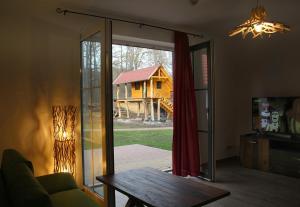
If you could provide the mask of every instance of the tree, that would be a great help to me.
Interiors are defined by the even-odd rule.
[[[121,72],[140,69],[141,68],[148,67],[160,64],[163,64],[172,75],[172,52],[168,51],[151,49],[147,48],[134,47],[121,45],[113,45],[113,62],[112,60],[113,66],[113,78],[115,79]]]

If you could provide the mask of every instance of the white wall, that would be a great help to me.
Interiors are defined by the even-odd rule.
[[[67,17],[58,16],[55,12],[55,6],[45,4],[45,2],[38,3],[31,1],[7,1],[1,3],[0,16],[1,29],[0,36],[1,41],[0,54],[1,71],[0,80],[0,130],[1,134],[0,141],[0,152],[6,148],[15,148],[22,152],[26,157],[33,161],[36,176],[49,173],[53,171],[53,151],[52,122],[51,109],[52,105],[58,105],[71,104],[79,106],[80,102],[80,57],[79,32],[80,24],[74,28],[75,18],[74,21]],[[80,155],[80,139],[78,139],[77,146],[77,154],[78,160],[77,170],[78,180],[81,176]],[[79,127],[77,133],[79,138]]]
[[[214,39],[215,43],[215,66],[216,104],[216,155],[217,159],[225,158],[239,154],[239,135],[250,132],[252,126],[251,122],[252,112],[251,99],[256,96],[300,96],[300,90],[299,80],[300,74],[299,53],[298,51],[300,44],[298,37],[299,31],[297,28],[293,28],[292,32],[288,34],[275,34],[272,38],[256,39],[249,39],[243,40],[241,36],[230,38],[226,37],[226,34],[217,34]]]

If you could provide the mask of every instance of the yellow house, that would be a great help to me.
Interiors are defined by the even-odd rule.
[[[173,83],[172,78],[165,69],[162,65],[155,66],[121,73],[114,81],[113,84],[117,86],[116,95],[116,104],[118,113],[118,117],[122,117],[121,110],[121,103],[125,104],[127,113],[127,118],[130,118],[129,109],[129,104],[135,104],[137,107],[137,113],[139,117],[141,110],[141,103],[143,106],[143,111],[145,119],[148,119],[148,111],[150,107],[151,120],[154,121],[154,104],[157,105],[157,120],[160,121],[160,109],[162,108],[167,113],[169,118],[173,113],[172,95],[173,87]],[[120,99],[120,89],[121,83],[125,88],[125,99]],[[131,97],[128,96],[128,84],[131,84]]]

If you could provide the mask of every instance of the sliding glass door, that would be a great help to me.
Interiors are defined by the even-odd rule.
[[[201,169],[201,177],[210,180],[214,180],[214,172],[215,164],[214,157],[213,122],[214,113],[213,100],[213,76],[211,64],[211,42],[206,42],[192,46],[191,49],[192,62],[194,79],[196,99],[197,103],[197,110],[198,124],[197,129],[199,140],[200,155]]]
[[[110,206],[108,196],[112,196],[114,194],[107,192],[111,189],[106,189],[103,184],[96,180],[96,176],[112,173],[110,169],[113,169],[113,159],[110,159],[113,155],[109,149],[112,149],[110,141],[112,140],[112,130],[110,130],[111,123],[109,123],[112,116],[111,104],[110,100],[111,92],[110,82],[111,74],[111,64],[110,57],[111,46],[110,21],[103,21],[98,23],[96,27],[92,27],[84,32],[83,32],[81,40],[81,121],[82,143],[83,182],[84,185],[87,190],[98,195],[100,201],[103,205]]]

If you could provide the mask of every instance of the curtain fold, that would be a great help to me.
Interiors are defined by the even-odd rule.
[[[197,130],[196,101],[194,89],[194,84],[191,61],[188,38],[186,34],[181,32],[175,32],[175,44],[174,67],[173,78],[174,76],[174,117],[173,140],[173,147],[172,151],[173,161],[173,174],[181,176],[198,176],[200,173],[200,166],[199,143],[197,135]]]

